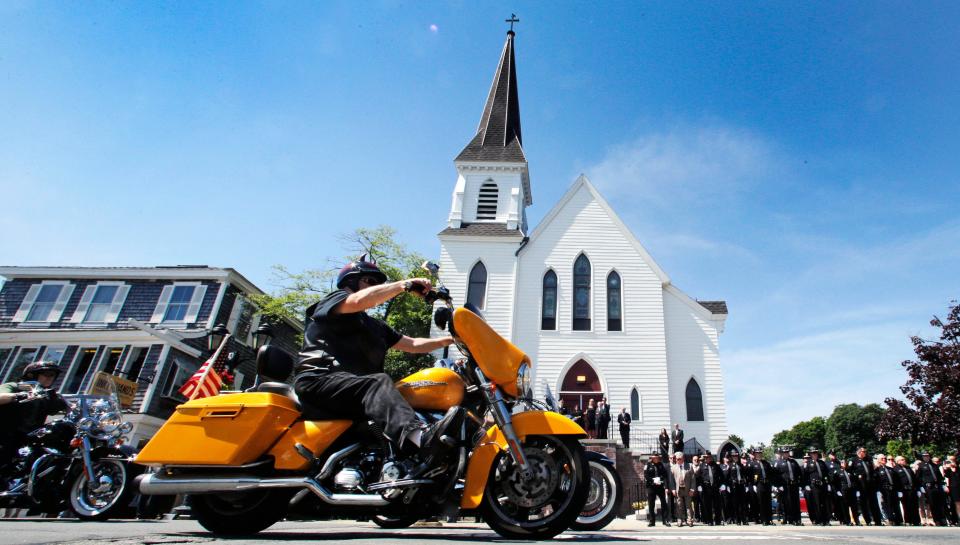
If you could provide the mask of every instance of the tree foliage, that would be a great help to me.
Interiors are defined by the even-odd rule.
[[[735,434],[728,435],[728,441],[736,445],[741,449],[743,449],[745,443],[743,439],[739,436]]]
[[[878,427],[879,434],[886,439],[908,440],[913,445],[929,444],[942,449],[960,445],[960,428],[957,424],[960,419],[960,304],[953,300],[945,322],[935,316],[929,324],[940,329],[939,340],[926,340],[918,336],[911,337],[917,359],[902,362],[909,379],[900,389],[907,400],[889,398],[885,400],[888,408]]]
[[[864,446],[871,453],[880,451],[884,444],[877,436],[875,431],[885,412],[879,404],[874,403],[861,406],[854,403],[837,405],[826,421],[825,436],[825,449],[834,450],[847,456],[853,455],[858,447]]]
[[[774,435],[771,444],[780,446],[791,445],[800,449],[805,449],[812,446],[823,450],[825,446],[826,421],[823,417],[817,416],[807,421],[803,421],[798,423],[788,430],[784,430]]]
[[[274,293],[252,298],[265,316],[274,318],[287,317],[302,323],[305,319],[305,309],[335,288],[334,284],[338,271],[344,264],[365,254],[374,260],[390,281],[424,276],[425,272],[419,267],[425,259],[396,240],[396,231],[388,226],[382,225],[375,228],[360,228],[339,237],[346,255],[339,258],[328,257],[324,268],[293,272],[280,264],[273,267],[274,278],[277,289]],[[408,294],[401,294],[382,305],[370,310],[371,315],[384,320],[398,332],[413,337],[429,337],[431,308],[420,299]],[[387,354],[384,370],[394,378],[399,378],[431,364],[433,358],[428,354],[409,354],[391,350]]]

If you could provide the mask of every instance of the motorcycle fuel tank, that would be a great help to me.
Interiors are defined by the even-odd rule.
[[[402,379],[395,384],[398,390],[414,409],[422,410],[445,411],[451,407],[460,404],[464,398],[465,383],[457,373],[449,369],[443,368],[430,368],[421,370]]]

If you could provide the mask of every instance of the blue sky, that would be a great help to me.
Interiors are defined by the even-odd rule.
[[[828,414],[836,403],[883,401],[905,380],[898,362],[912,355],[909,334],[931,334],[926,322],[957,297],[960,262],[960,51],[957,47],[960,7],[952,2],[738,2],[644,3],[494,2],[40,3],[0,2],[0,192],[6,205],[0,219],[0,260],[3,264],[112,265],[203,264],[235,267],[264,288],[270,288],[270,264],[283,264],[295,270],[325,265],[326,257],[343,254],[336,235],[360,226],[393,225],[410,247],[435,256],[455,177],[452,160],[474,132],[506,30],[503,19],[517,12],[517,56],[525,150],[530,164],[534,203],[528,215],[535,225],[582,171],[589,176],[679,288],[696,298],[728,300],[731,313],[721,340],[731,431],[757,442],[801,419]]]

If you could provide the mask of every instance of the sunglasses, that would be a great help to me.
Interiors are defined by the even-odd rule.
[[[360,278],[359,282],[371,286],[379,285],[383,283],[380,279],[370,276],[365,276]]]

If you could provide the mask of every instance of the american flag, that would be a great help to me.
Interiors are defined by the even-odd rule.
[[[223,385],[222,375],[228,370],[226,366],[228,353],[224,348],[228,339],[226,337],[214,355],[209,359],[180,387],[179,392],[191,400],[217,395]]]

